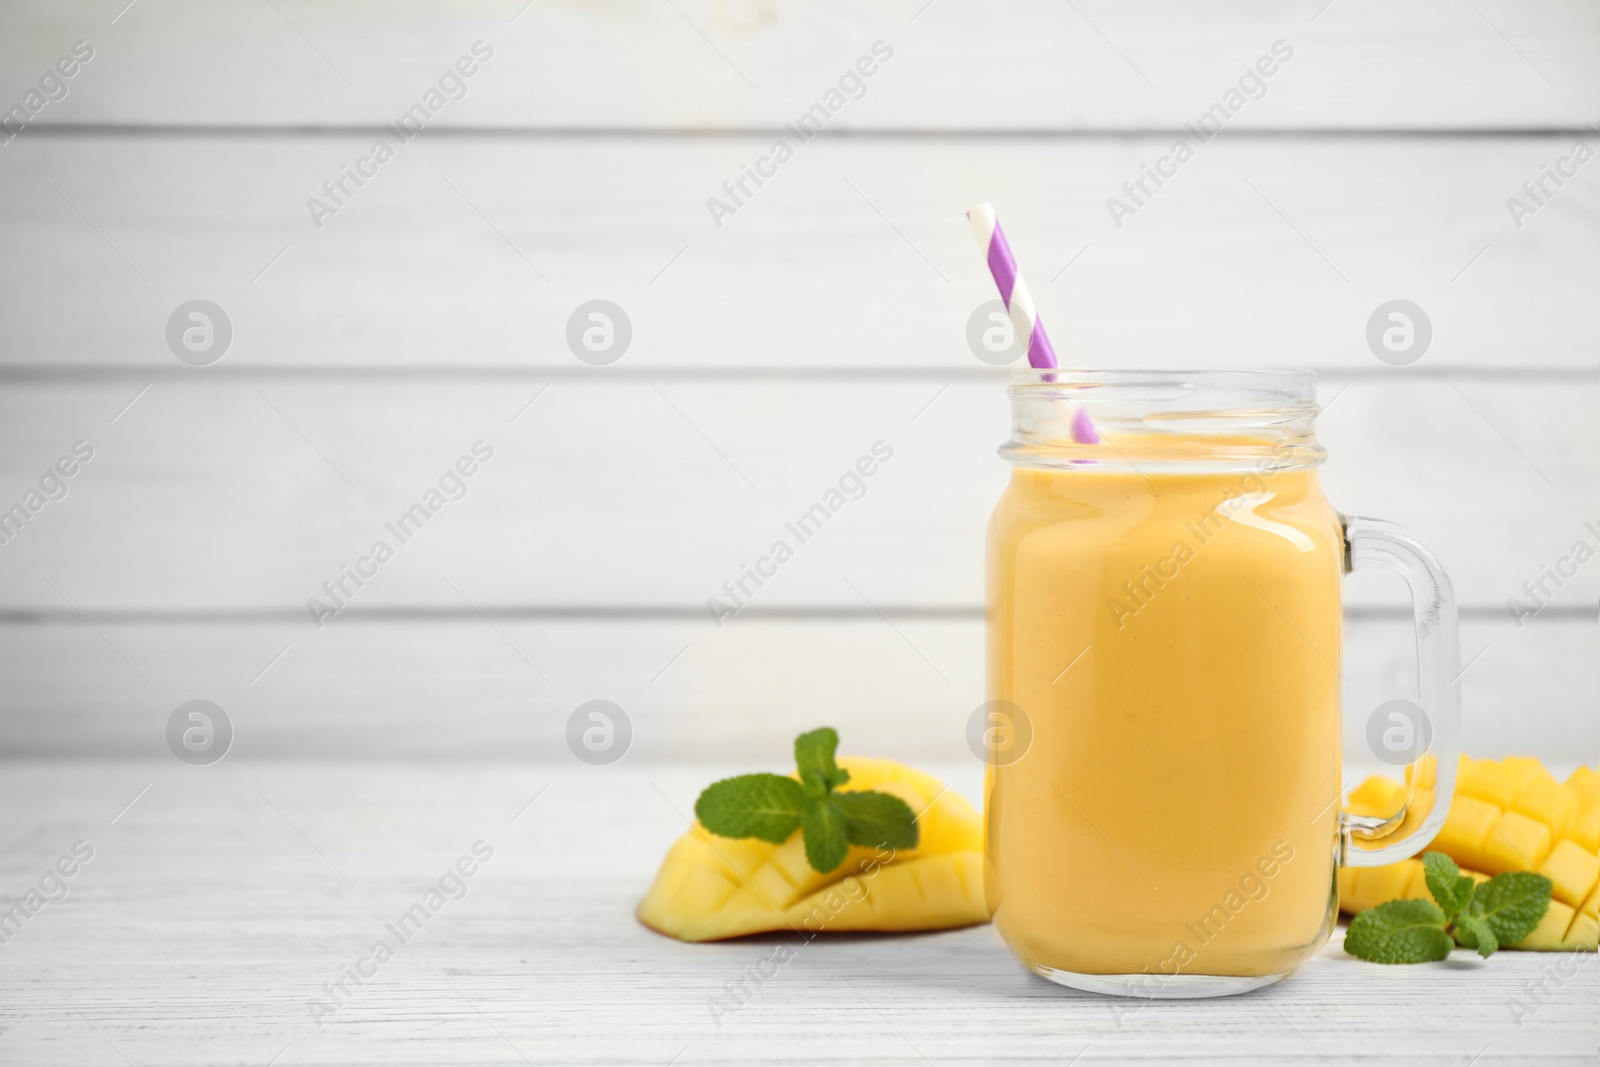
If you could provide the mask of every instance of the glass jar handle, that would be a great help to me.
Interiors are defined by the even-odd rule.
[[[1343,516],[1347,571],[1380,566],[1401,573],[1412,592],[1419,683],[1418,692],[1423,721],[1410,725],[1432,739],[1407,769],[1407,800],[1401,811],[1387,818],[1341,813],[1341,864],[1352,867],[1384,866],[1415,855],[1431,841],[1446,820],[1453,795],[1458,760],[1460,716],[1459,697],[1460,652],[1457,605],[1450,580],[1434,556],[1403,527],[1382,520]]]

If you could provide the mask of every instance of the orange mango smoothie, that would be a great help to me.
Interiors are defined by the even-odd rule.
[[[1015,703],[1031,725],[1032,743],[1020,759],[990,763],[986,793],[986,893],[997,926],[1014,951],[1040,973],[1265,976],[1287,972],[1324,944],[1336,915],[1335,871],[1339,832],[1341,577],[1344,567],[1341,524],[1310,468],[1224,473],[1174,473],[1171,464],[1145,474],[1123,469],[1017,467],[989,528],[988,625],[989,699]]]

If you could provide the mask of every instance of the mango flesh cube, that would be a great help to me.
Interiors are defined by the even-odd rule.
[[[1400,861],[1407,864],[1415,864],[1415,870],[1404,897],[1408,899],[1419,899],[1434,900],[1432,893],[1427,885],[1425,868],[1420,860]],[[1488,876],[1476,871],[1463,869],[1461,873],[1474,879],[1477,884],[1481,884],[1488,879]]]
[[[1337,873],[1340,910],[1353,914],[1394,899],[1411,898],[1432,898],[1425,885],[1425,874],[1422,863],[1416,859],[1407,859],[1393,864],[1372,868],[1340,867]]]
[[[1351,814],[1383,818],[1387,819],[1400,811],[1406,800],[1406,789],[1392,780],[1375,774],[1350,792],[1345,808]]]
[[[1568,831],[1567,836],[1589,852],[1600,851],[1600,803],[1586,800],[1572,826]]]
[[[1518,757],[1512,756],[1500,761],[1512,780],[1515,793],[1518,797],[1530,782],[1541,775],[1549,776],[1549,772],[1538,759],[1530,757]]]
[[[1483,761],[1477,764],[1457,783],[1458,792],[1490,803],[1502,810],[1510,808],[1516,797],[1521,781],[1521,776],[1503,764],[1492,761]]]
[[[1558,842],[1537,870],[1552,881],[1552,897],[1576,908],[1581,906],[1594,889],[1600,877],[1600,856],[1585,850],[1569,838]]]
[[[1580,767],[1570,775],[1565,784],[1576,791],[1582,799],[1593,802],[1600,802],[1600,773],[1595,767],[1586,765]]]
[[[1550,827],[1512,810],[1504,814],[1493,827],[1483,847],[1483,862],[1478,868],[1494,874],[1510,871],[1536,870],[1549,853],[1552,844]]]
[[[1572,908],[1558,901],[1552,900],[1542,920],[1517,946],[1521,948],[1542,951],[1553,951],[1561,948],[1575,914]]]
[[[1437,800],[1433,789],[1419,786],[1411,796],[1404,820],[1391,832],[1395,834],[1405,834],[1414,831],[1421,822],[1432,814]]]
[[[1600,922],[1592,915],[1578,914],[1573,921],[1560,945],[1561,949],[1596,951],[1597,943],[1600,939]]]
[[[1422,788],[1433,789],[1436,783],[1437,767],[1437,757],[1431,754],[1425,754],[1416,763],[1407,765],[1404,777],[1407,786],[1412,785],[1414,777]],[[1458,762],[1458,778],[1472,761],[1467,756],[1460,756]]]
[[[1426,883],[1426,871],[1420,860],[1410,860],[1402,862],[1416,864],[1404,897],[1410,899],[1432,899],[1432,894]]]
[[[1546,825],[1551,829],[1553,837],[1558,840],[1568,833],[1579,811],[1580,799],[1576,791],[1558,781],[1542,770],[1526,781],[1512,806],[1514,810]]]
[[[802,834],[796,832],[782,844],[724,838],[709,834],[697,823],[671,847],[637,913],[643,924],[684,941],[706,941],[777,930],[797,932],[940,929],[986,922],[990,917],[983,893],[981,820],[972,806],[932,777],[890,761],[843,757],[837,763],[852,774],[842,791],[871,790],[896,794],[916,812],[920,839],[916,848],[891,852],[852,846],[840,868],[825,874],[814,871],[805,860]]]
[[[1458,794],[1453,801],[1445,823],[1429,847],[1433,850],[1444,852],[1456,860],[1459,865],[1476,869],[1483,869],[1484,846],[1496,823],[1502,818],[1502,811],[1493,804]]]
[[[1422,866],[1420,861],[1412,859],[1383,866],[1363,869],[1360,878],[1361,893],[1381,903],[1389,900],[1404,898],[1408,895],[1412,883],[1417,876]]]

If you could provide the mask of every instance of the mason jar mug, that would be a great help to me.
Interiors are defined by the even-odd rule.
[[[1158,998],[1240,993],[1283,978],[1327,941],[1337,915],[1336,868],[1388,864],[1420,851],[1445,820],[1456,767],[1458,639],[1455,601],[1448,579],[1432,556],[1399,526],[1340,514],[1324,499],[1316,472],[1326,455],[1315,439],[1314,377],[1310,371],[1100,372],[1025,369],[1015,372],[1010,391],[1014,430],[1001,453],[1014,469],[990,522],[987,565],[988,757],[986,792],[986,893],[997,928],[1027,967],[1065,985],[1100,992]],[[1406,807],[1387,821],[1346,815],[1340,806],[1341,578],[1351,570],[1379,565],[1400,571],[1412,588],[1419,669],[1415,756]]]

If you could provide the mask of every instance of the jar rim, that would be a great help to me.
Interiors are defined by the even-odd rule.
[[[1244,392],[1258,392],[1264,397],[1280,397],[1289,401],[1315,402],[1316,374],[1312,369],[1287,367],[1186,369],[1180,368],[1092,369],[1088,368],[1035,368],[1031,366],[1012,368],[1012,387],[1042,387],[1075,388],[1161,386],[1189,385],[1198,388],[1234,387]]]
[[[1172,369],[1025,368],[1014,368],[1008,393],[1012,404],[1013,434],[1000,453],[1012,465],[1073,469],[1161,469],[1182,470],[1315,467],[1327,453],[1316,443],[1314,423],[1318,412],[1315,371],[1299,368]],[[1077,429],[1085,422],[1092,432],[1085,438]]]

